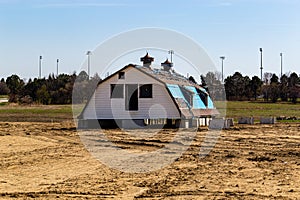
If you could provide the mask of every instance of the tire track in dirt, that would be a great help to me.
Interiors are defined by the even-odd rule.
[[[239,126],[222,132],[217,143],[209,155],[201,159],[199,157],[200,148],[207,132],[203,131],[198,132],[192,144],[186,152],[172,164],[154,172],[142,174],[130,174],[111,169],[94,159],[81,143],[76,131],[71,123],[0,123],[0,153],[0,199],[25,199],[29,198],[42,199],[99,199],[106,198],[129,199],[261,199],[297,199],[300,195],[299,187],[300,183],[300,124],[277,124],[273,126],[256,125],[252,126]],[[152,151],[163,146],[170,141],[174,133],[167,129],[158,134],[148,138],[132,136],[123,133],[118,130],[110,130],[106,134],[111,140],[121,147],[129,150]],[[7,147],[11,139],[17,145],[13,148]]]

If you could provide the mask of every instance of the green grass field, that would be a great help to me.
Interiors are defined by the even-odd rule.
[[[282,103],[270,103],[258,102],[238,101],[229,101],[225,104],[224,104],[220,102],[215,102],[216,107],[218,108],[220,112],[224,113],[225,110],[226,112],[226,116],[229,117],[233,118],[244,117],[251,117],[249,116],[256,118],[263,117],[267,117],[271,116],[276,117],[282,116],[289,117],[295,117],[300,118],[300,104]]]
[[[41,122],[58,122],[68,120],[73,120],[72,105],[35,105],[27,106],[17,105],[5,104],[0,106],[0,121],[22,121],[27,121],[32,122],[30,121]]]
[[[52,122],[58,122],[73,119],[72,105],[37,105],[25,106],[5,103],[0,105],[0,121],[19,121]],[[219,111],[222,113],[226,112],[226,117],[234,118],[236,119],[240,117],[253,117],[257,119],[260,117],[274,116],[275,117],[281,116],[290,117],[295,117],[300,118],[300,104],[282,103],[275,103],[277,104],[269,103],[258,102],[236,101],[230,101],[225,104],[218,102],[214,102]],[[76,111],[76,115],[78,115],[82,109],[83,105],[79,105],[75,107]],[[300,122],[300,119],[295,121]]]

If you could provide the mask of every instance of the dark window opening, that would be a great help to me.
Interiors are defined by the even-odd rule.
[[[121,79],[125,79],[125,72],[119,72],[118,74],[118,78]]]
[[[141,85],[140,88],[140,93],[139,97],[142,98],[152,98],[152,84],[144,84],[146,85]]]
[[[202,91],[197,88],[195,89],[197,90],[199,97],[200,95],[200,97],[202,101],[207,108],[208,105],[208,95],[206,94]]]
[[[123,93],[124,89],[124,85],[122,84],[111,84],[111,98],[123,98],[124,96],[124,91]]]
[[[126,84],[125,87],[125,110],[132,111],[137,111],[138,109],[138,85],[136,84]]]
[[[185,99],[186,99],[190,106],[193,106],[193,93],[189,91],[189,90],[184,88],[184,87],[179,86]]]

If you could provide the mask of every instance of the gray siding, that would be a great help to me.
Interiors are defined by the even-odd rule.
[[[118,79],[118,74],[103,82],[98,86],[96,90],[83,113],[83,118],[86,119],[142,119],[153,118],[151,119],[160,118],[181,118],[177,108],[169,95],[165,85],[132,67],[128,67],[130,68],[125,69],[125,79]],[[139,107],[138,111],[125,111],[125,94],[123,99],[110,99],[110,84],[153,84],[152,93],[152,98],[139,98]]]

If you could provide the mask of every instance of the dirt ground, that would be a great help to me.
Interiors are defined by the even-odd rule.
[[[0,199],[132,199],[136,198],[145,199],[300,199],[300,123],[268,125],[236,126],[230,130],[222,131],[217,143],[209,155],[203,158],[199,158],[199,152],[203,141],[207,133],[206,130],[199,131],[192,144],[184,154],[174,162],[161,169],[146,173],[127,173],[112,169],[95,159],[85,148],[72,122],[53,123],[21,122],[0,122]],[[110,139],[124,149],[140,151],[153,151],[163,146],[167,141],[173,131],[165,130],[159,133],[159,138],[149,140],[145,139],[139,140],[134,137],[123,134],[121,130],[106,131]]]

